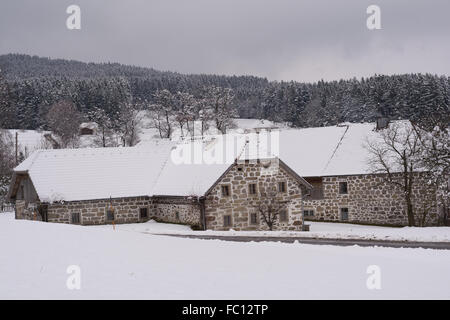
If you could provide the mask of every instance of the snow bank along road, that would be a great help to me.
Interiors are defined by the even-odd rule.
[[[268,242],[298,243],[318,245],[326,245],[349,246],[355,245],[362,246],[375,246],[399,248],[418,248],[433,249],[450,250],[450,242],[418,242],[404,241],[382,240],[349,239],[338,239],[302,237],[295,237],[291,236],[287,237],[279,236],[272,237],[268,236],[248,236],[230,235],[226,236],[222,235],[206,235],[174,234],[160,234],[167,236],[187,238],[195,239],[214,240],[245,242],[250,242],[254,241],[257,242],[270,241]]]
[[[450,251],[426,249],[367,247],[314,246],[300,243],[252,242],[247,243],[167,237],[109,228],[91,227],[14,220],[13,214],[0,214],[0,299],[30,298],[39,299],[55,298],[60,299],[249,299],[393,299],[450,299]],[[380,289],[369,289],[367,283],[371,276],[368,271],[373,270],[374,265],[379,269]],[[74,274],[70,266],[79,266],[80,289],[68,289],[67,282]]]
[[[427,242],[431,243],[444,242],[450,245],[450,227],[428,227],[424,228],[414,227],[405,227],[399,228],[351,224],[347,223],[306,222],[310,225],[310,232],[284,231],[210,231],[193,231],[189,226],[183,225],[160,223],[151,220],[145,223],[135,224],[126,224],[117,226],[120,230],[156,234],[207,236],[225,236],[233,238],[246,237],[252,237],[264,239],[268,239],[272,237],[291,238],[335,239],[368,240],[375,240],[397,242],[418,242],[422,243]],[[108,226],[98,226],[105,228],[111,228]],[[361,245],[366,242],[361,241]]]

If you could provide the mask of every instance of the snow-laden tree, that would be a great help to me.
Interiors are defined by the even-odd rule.
[[[49,129],[59,138],[61,147],[66,148],[73,148],[78,147],[80,125],[82,121],[82,117],[72,102],[67,100],[63,100],[56,103],[51,106],[46,116],[46,122]]]
[[[202,98],[197,99],[195,107],[196,107],[196,111],[197,119],[200,123],[200,133],[201,137],[203,137],[205,133],[209,128],[209,123],[213,120],[214,112],[213,114],[213,109],[209,102],[209,100],[202,97]]]
[[[216,128],[223,134],[227,133],[227,129],[233,126],[233,118],[236,118],[238,115],[236,107],[234,104],[235,97],[232,89],[223,87],[212,86],[204,89],[204,98],[207,99],[209,105],[211,105],[213,113],[212,115]]]
[[[95,123],[97,125],[97,129],[95,131],[95,141],[96,145],[103,147],[109,147],[115,145],[114,134],[114,127],[113,122],[109,115],[108,115],[104,109],[98,107],[94,107],[88,112],[87,117],[88,120]]]
[[[6,80],[3,76],[1,69],[0,72],[0,128],[13,128],[15,124],[15,113],[13,107],[13,101],[12,103],[10,88]]]
[[[150,104],[149,109],[150,113],[152,116],[151,123],[152,127],[157,128],[159,132],[161,138],[171,138],[173,130],[174,117],[175,113],[175,108],[174,107],[176,103],[174,96],[169,90],[164,89],[156,91],[154,95],[154,103]]]
[[[186,129],[186,134],[190,134],[192,137],[195,134],[194,129],[195,120],[197,119],[196,108],[197,102],[193,95],[187,92],[177,92],[174,96],[175,109],[174,111],[175,115],[175,119],[179,127],[181,132],[181,136],[184,137],[185,135],[184,129]]]
[[[0,205],[5,201],[5,197],[8,191],[9,186],[13,168],[15,164],[14,147],[14,143],[12,135],[8,131],[0,129]]]
[[[114,124],[115,132],[119,136],[123,146],[132,146],[136,145],[139,141],[139,135],[141,128],[141,122],[143,117],[138,108],[136,104],[132,103],[126,103],[121,106],[119,110],[116,118]]]

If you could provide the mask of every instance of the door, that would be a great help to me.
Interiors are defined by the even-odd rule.
[[[41,215],[43,223],[44,222],[48,222],[48,205],[40,205],[38,210],[40,215]]]

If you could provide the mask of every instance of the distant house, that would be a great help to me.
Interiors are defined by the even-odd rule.
[[[392,225],[407,225],[407,217],[400,190],[389,190],[379,175],[371,174],[366,164],[367,152],[363,147],[365,137],[377,134],[374,124],[349,124],[340,126],[272,131],[267,135],[262,133],[222,135],[200,141],[174,142],[151,142],[128,148],[110,148],[36,151],[15,169],[9,195],[16,203],[16,218],[88,225],[93,224],[142,222],[154,218],[160,221],[188,224],[201,229],[222,230],[267,230],[268,226],[259,208],[268,200],[268,190],[275,190],[274,199],[284,204],[284,210],[279,211],[273,230],[302,230],[305,220],[336,221]],[[421,206],[420,194],[426,186],[418,174],[414,188],[416,196],[414,205]],[[434,224],[437,220],[436,212],[430,212],[428,224]]]
[[[80,125],[80,129],[79,134],[82,135],[93,135],[95,134],[98,127],[98,125],[94,122],[87,122],[85,123],[81,123]]]

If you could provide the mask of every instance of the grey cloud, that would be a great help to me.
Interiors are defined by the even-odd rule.
[[[73,0],[69,1],[45,0],[36,1],[24,0],[7,1],[3,0],[0,5],[0,53],[14,52],[98,62],[111,61],[188,73],[252,74],[275,80],[315,81],[323,78],[328,80],[371,75],[377,73],[427,72],[450,75],[450,62],[448,58],[450,38],[450,20],[446,17],[450,11],[450,2],[446,0],[435,0],[431,3],[425,0],[377,0],[373,1],[359,0],[307,0],[122,0]],[[68,31],[65,26],[66,15],[65,10],[70,3],[80,5],[82,12],[82,31]],[[371,4],[380,5],[382,12],[382,30],[370,31],[366,28],[366,7]]]

